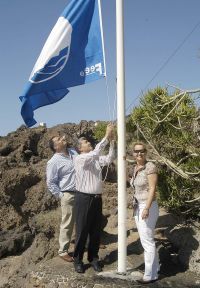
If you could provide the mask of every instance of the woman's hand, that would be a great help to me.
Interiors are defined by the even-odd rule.
[[[148,218],[149,214],[149,209],[145,208],[144,208],[142,212],[142,215],[141,216],[143,220]]]

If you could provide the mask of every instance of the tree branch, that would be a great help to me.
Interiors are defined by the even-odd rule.
[[[141,129],[137,122],[136,125],[138,129],[144,138],[147,142],[153,149],[159,158],[173,171],[180,176],[185,179],[190,179],[194,180],[198,182],[200,182],[200,179],[196,177],[191,177],[187,174],[175,164],[171,161],[163,156],[161,156],[154,146],[152,144],[147,138],[143,131]]]
[[[179,160],[179,161],[176,165],[178,166],[183,162],[189,158],[195,156],[193,157],[198,157],[199,155],[195,153],[193,153],[191,154],[186,156]]]
[[[200,200],[200,195],[199,197],[194,199],[185,201],[185,202],[190,203],[192,203]]]

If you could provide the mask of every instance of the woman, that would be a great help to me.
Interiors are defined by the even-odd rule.
[[[156,166],[151,162],[147,162],[146,157],[146,146],[142,143],[136,143],[134,146],[133,155],[136,161],[136,165],[134,169],[133,176],[130,182],[131,186],[134,187],[134,212],[135,220],[139,235],[140,239],[142,245],[144,250],[144,254],[145,270],[143,278],[137,282],[144,284],[153,282],[158,279],[159,263],[154,238],[154,231],[158,216],[159,213],[158,206],[156,199],[157,172]]]

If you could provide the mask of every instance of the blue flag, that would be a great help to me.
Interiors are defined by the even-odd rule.
[[[69,92],[68,88],[96,80],[100,79],[105,76],[105,66],[103,44],[101,14],[99,7],[101,0],[71,0],[58,20],[50,34],[34,67],[24,91],[23,95],[19,97],[22,103],[21,114],[27,126],[33,126],[36,122],[34,118],[34,110],[42,106],[52,104],[60,100]]]

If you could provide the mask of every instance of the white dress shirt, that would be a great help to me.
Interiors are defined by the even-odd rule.
[[[114,145],[110,143],[110,147],[108,155],[104,156],[100,156],[100,153],[105,147],[108,143],[108,140],[104,137],[101,142],[97,144],[94,150],[89,152],[90,153],[83,153],[79,155],[77,155],[74,161],[75,165],[76,177],[76,190],[80,192],[92,194],[101,194],[102,192],[102,170],[101,166],[104,166],[110,164],[114,158]]]

